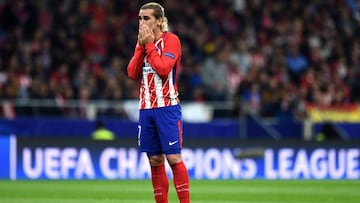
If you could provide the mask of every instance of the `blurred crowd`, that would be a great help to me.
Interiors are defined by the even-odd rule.
[[[220,0],[198,1],[186,0],[180,1],[164,0],[159,2],[164,6],[170,30],[180,37],[182,44],[182,69],[179,80],[180,100],[185,101],[208,102],[232,102],[234,106],[229,116],[237,116],[244,112],[264,117],[280,116],[302,119],[306,114],[306,105],[337,106],[360,102],[360,0]],[[126,101],[138,98],[139,82],[128,79],[126,75],[126,67],[136,44],[138,24],[138,9],[145,1],[101,0],[4,0],[0,2],[0,98],[11,99],[54,99],[60,105],[69,100],[75,99],[85,103],[90,100]]]

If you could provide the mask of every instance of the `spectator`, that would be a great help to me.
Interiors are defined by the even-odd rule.
[[[292,109],[293,98],[301,98],[301,106],[312,104],[342,105],[351,102],[356,103],[360,102],[360,60],[360,16],[359,5],[356,0],[338,1],[296,1],[205,1],[197,2],[186,0],[179,4],[169,0],[163,0],[164,4],[169,10],[169,20],[173,23],[169,29],[182,39],[183,55],[180,76],[183,86],[179,86],[183,100],[188,101],[241,101],[238,89],[249,91],[251,87],[246,84],[257,84],[262,99],[260,107],[261,115],[278,115],[285,106],[291,107],[289,116],[299,117]],[[0,24],[0,97],[5,99],[34,98],[55,100],[65,96],[69,100],[78,98],[81,87],[88,86],[89,99],[101,99],[116,98],[121,101],[138,98],[138,83],[125,77],[125,62],[131,55],[132,46],[137,38],[130,34],[136,32],[139,2],[86,0],[80,1],[5,1],[1,3]],[[280,88],[287,93],[276,94],[276,101],[264,95],[269,89]],[[67,73],[61,77],[60,70],[66,64]],[[337,81],[334,87],[324,88],[333,82]],[[269,113],[269,106],[276,106]],[[113,89],[117,94],[109,94]],[[118,82],[107,82],[114,79]]]
[[[287,60],[287,65],[289,69],[290,73],[290,76],[292,80],[298,83],[301,76],[305,71],[308,67],[308,60],[301,54],[298,46],[292,45],[294,46],[290,46],[289,55],[288,53]]]
[[[107,129],[102,121],[97,121],[96,124],[95,130],[91,135],[92,139],[97,140],[114,140],[115,138],[115,136],[113,132]]]
[[[224,48],[220,48],[214,55],[214,57],[208,57],[205,62],[202,71],[201,78],[204,85],[205,97],[211,101],[225,101],[229,95],[228,94],[228,75],[229,51],[229,47]]]

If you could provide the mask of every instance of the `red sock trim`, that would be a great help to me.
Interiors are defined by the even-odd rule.
[[[165,169],[165,165],[160,165],[162,166],[152,167],[151,168],[151,177],[153,188],[153,192],[156,203],[168,203],[168,192],[169,184],[167,175]]]
[[[171,166],[173,173],[174,178],[173,179],[174,184],[177,195],[180,201],[180,203],[189,203],[190,201],[190,183],[189,178],[188,171],[184,163],[182,162],[181,162]]]

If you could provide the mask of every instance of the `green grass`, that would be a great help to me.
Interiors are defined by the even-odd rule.
[[[309,180],[218,180],[214,181],[208,180],[191,180],[191,202],[196,203],[306,203],[352,203],[359,202],[360,198],[360,181]],[[3,203],[114,203],[149,203],[154,202],[151,191],[152,192],[150,180],[127,180],[105,181],[96,180],[94,181],[0,181],[0,202]],[[169,202],[178,202],[172,183],[170,183]]]

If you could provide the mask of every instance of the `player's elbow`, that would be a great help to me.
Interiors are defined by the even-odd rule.
[[[138,79],[138,75],[131,71],[129,71],[129,68],[127,74],[129,78],[133,80],[137,80]]]
[[[167,77],[169,74],[171,70],[172,69],[166,66],[157,66],[158,68],[156,70],[157,74],[161,77]]]
[[[137,80],[138,78],[136,75],[128,73],[128,77],[133,80]]]
[[[156,72],[158,73],[157,74],[161,77],[167,77],[170,71],[166,70],[160,70]]]

